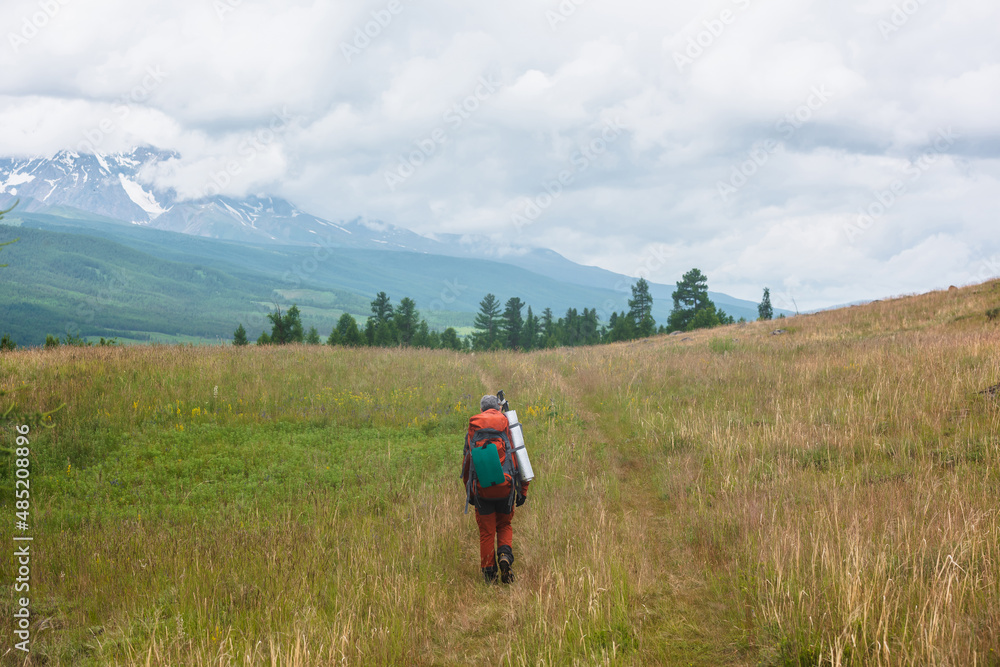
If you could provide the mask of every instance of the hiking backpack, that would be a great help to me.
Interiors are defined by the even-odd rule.
[[[475,423],[480,414],[470,418],[470,426],[465,441],[462,476],[468,475],[466,485],[467,494],[465,512],[467,513],[469,504],[479,507],[478,500],[496,500],[507,499],[509,508],[513,508],[514,499],[521,486],[520,473],[506,429],[502,430],[486,425],[480,427]]]

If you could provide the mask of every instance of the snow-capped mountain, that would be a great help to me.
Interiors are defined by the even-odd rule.
[[[579,265],[551,250],[510,246],[493,238],[444,234],[432,239],[386,223],[361,220],[334,222],[308,214],[284,199],[266,196],[233,197],[215,196],[193,201],[179,199],[173,190],[159,190],[142,179],[142,171],[177,154],[144,146],[122,154],[83,154],[63,151],[51,158],[0,158],[0,211],[20,199],[20,204],[8,217],[11,223],[22,213],[43,213],[74,219],[85,228],[87,214],[115,222],[204,237],[259,244],[320,245],[327,247],[408,251],[441,256],[493,260],[574,285],[621,291],[631,279],[596,267]],[[710,291],[709,296],[733,316],[756,317],[756,304]],[[669,303],[673,286],[650,284],[658,303]],[[504,276],[497,276],[499,286]]]
[[[131,153],[108,156],[62,152],[51,158],[12,158],[0,159],[0,196],[6,201],[21,200],[21,210],[27,212],[40,212],[59,207],[68,207],[116,219],[146,223],[163,213],[164,209],[156,200],[155,196],[136,181],[135,175],[144,162],[153,158],[153,152],[148,149],[137,149]]]
[[[63,151],[50,158],[0,158],[0,208],[6,208],[19,199],[18,212],[48,213],[73,217],[80,211],[126,223],[205,237],[259,243],[300,244],[435,252],[441,244],[411,232],[382,223],[370,223],[359,220],[337,223],[308,214],[283,199],[263,196],[240,198],[214,196],[192,201],[178,199],[174,190],[160,190],[142,180],[141,172],[152,164],[179,156],[155,148],[141,147],[127,153],[107,154],[85,154]]]

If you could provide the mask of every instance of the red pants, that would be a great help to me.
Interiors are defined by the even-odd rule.
[[[481,561],[481,569],[495,566],[495,550],[502,546],[512,547],[512,538],[513,534],[511,522],[514,513],[513,508],[510,513],[505,514],[495,511],[489,514],[481,514],[476,510],[476,518],[479,530]],[[493,545],[496,539],[496,546]]]

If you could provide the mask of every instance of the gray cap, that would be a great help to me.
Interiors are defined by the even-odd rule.
[[[489,409],[495,409],[499,411],[500,407],[499,401],[497,397],[493,395],[484,395],[481,400],[481,410],[484,412]]]

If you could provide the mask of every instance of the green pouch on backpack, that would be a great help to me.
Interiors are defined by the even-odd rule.
[[[506,482],[499,458],[499,454],[496,445],[488,442],[485,446],[471,448],[471,457],[479,485],[485,488]]]

